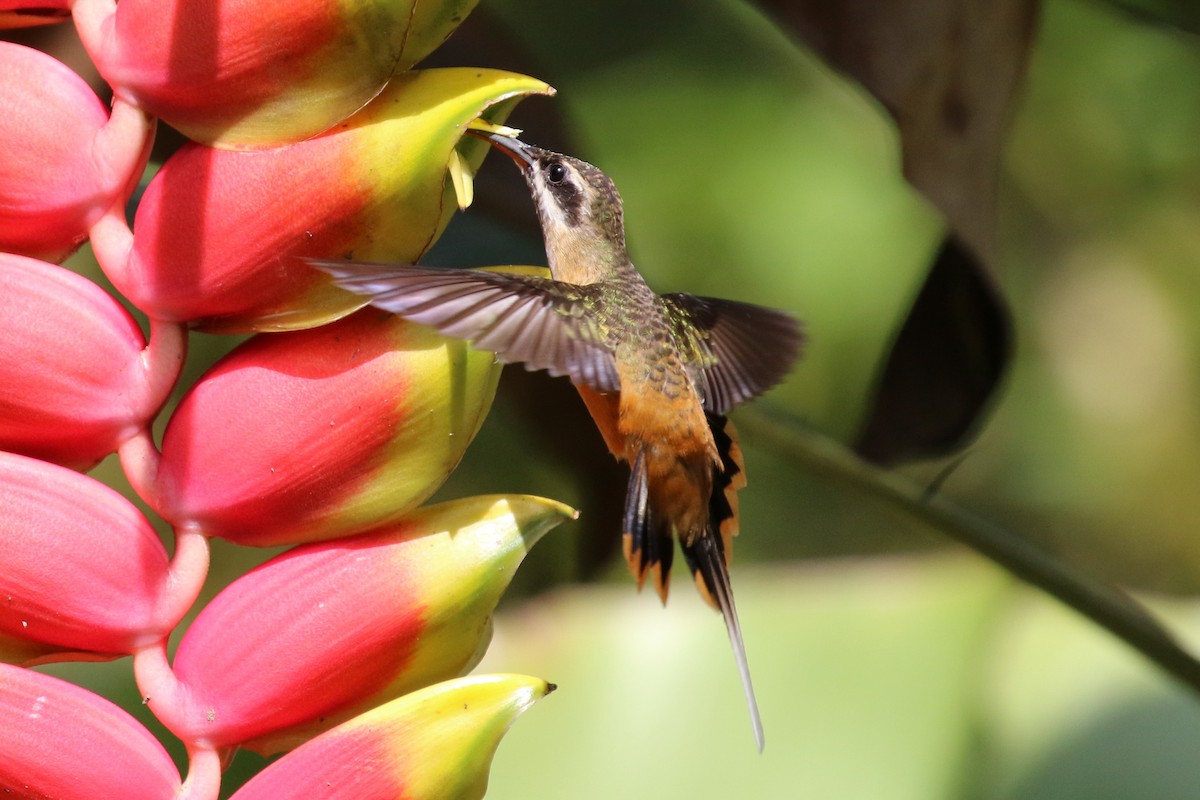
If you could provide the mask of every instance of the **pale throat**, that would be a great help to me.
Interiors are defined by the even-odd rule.
[[[578,285],[584,285],[615,278],[620,275],[620,268],[625,257],[624,250],[602,236],[575,231],[553,238],[548,238],[546,247],[549,266],[554,279]]]

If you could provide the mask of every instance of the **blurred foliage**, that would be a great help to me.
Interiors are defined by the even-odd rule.
[[[1015,588],[1000,572],[972,558],[926,557],[813,562],[805,566],[744,568],[737,573],[740,607],[766,728],[766,750],[756,754],[719,621],[690,596],[679,598],[665,614],[651,597],[632,598],[622,587],[551,593],[504,614],[483,668],[539,669],[562,684],[558,696],[511,731],[495,764],[489,798],[821,798],[844,800],[1179,800],[1194,797],[1200,771],[1193,754],[1200,734],[1200,707],[1186,690],[1165,681],[1129,650],[1068,611]],[[1194,606],[1159,604],[1176,623],[1195,618]]]
[[[1098,0],[1102,2],[1107,2],[1133,16],[1137,21],[1193,33],[1200,33],[1200,7],[1190,0]]]
[[[1198,272],[1200,265],[1200,231],[1194,223],[1200,210],[1200,93],[1200,49],[1195,38],[1131,23],[1127,17],[1095,4],[1050,4],[1009,153],[1005,202],[1006,284],[1013,298],[1024,343],[1007,397],[978,445],[982,457],[971,492],[998,504],[1001,515],[1026,522],[1017,527],[1039,533],[1076,562],[1088,562],[1114,580],[1169,589],[1194,591],[1200,576],[1200,549],[1195,538],[1200,464],[1195,445],[1200,429],[1196,399]]]

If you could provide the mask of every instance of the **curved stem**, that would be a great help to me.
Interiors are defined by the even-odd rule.
[[[149,322],[149,341],[141,356],[142,363],[147,375],[149,401],[154,404],[153,414],[160,409],[178,380],[187,354],[188,339],[186,326],[180,323],[166,321],[150,317]]]
[[[80,40],[94,63],[104,62],[109,44],[116,8],[116,0],[72,0],[70,4],[73,21]]]
[[[164,617],[171,620],[180,620],[194,604],[202,589],[209,570],[210,556],[209,538],[201,531],[188,528],[177,529],[175,552],[170,565],[167,608],[163,609]]]
[[[138,366],[145,378],[140,383],[139,415],[144,421],[141,428],[119,446],[118,452],[123,469],[133,489],[145,502],[161,514],[157,478],[161,455],[154,442],[151,426],[155,417],[165,404],[181,373],[187,350],[187,330],[184,325],[151,318],[149,342],[141,354]]]
[[[122,468],[132,488],[144,502],[162,516],[162,511],[156,485],[161,454],[154,442],[148,421],[138,432],[120,445],[118,454]]]
[[[108,122],[98,132],[92,147],[93,163],[105,185],[118,195],[123,205],[127,203],[143,172],[149,158],[158,122],[135,104],[119,96],[114,98]]]
[[[164,638],[139,649],[133,653],[133,664],[135,681],[143,700],[157,719],[178,738],[191,748],[196,745],[187,728],[186,721],[191,710],[190,698],[186,687],[181,684],[173,670],[167,656],[167,638]]]
[[[906,515],[970,547],[1024,581],[1039,588],[1112,633],[1193,690],[1200,692],[1200,662],[1177,642],[1173,635],[1136,601],[1120,591],[1083,576],[1033,544],[900,476],[869,464],[842,445],[795,420],[757,410],[744,412],[737,418],[739,429],[753,437],[760,446],[771,450],[826,477],[870,495]]]
[[[133,233],[126,219],[124,199],[117,199],[109,208],[89,229],[89,239],[97,262],[106,276],[123,295],[129,297],[134,286],[129,273],[129,260],[133,245]]]
[[[188,772],[186,778],[176,800],[218,800],[222,773],[221,752],[207,747],[188,747]]]

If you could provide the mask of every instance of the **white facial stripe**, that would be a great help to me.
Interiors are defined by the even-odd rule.
[[[537,194],[546,226],[552,225],[556,229],[570,228],[565,212],[555,200],[553,193],[546,184],[544,172],[539,168],[534,174],[534,179],[537,184]],[[564,165],[567,169],[568,175],[567,180],[571,181],[577,187],[581,185],[582,179],[574,168],[569,165]],[[591,213],[586,203],[579,211],[585,216]]]

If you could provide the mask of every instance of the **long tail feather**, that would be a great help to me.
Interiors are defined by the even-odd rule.
[[[738,530],[737,491],[746,484],[741,455],[733,427],[723,415],[708,414],[708,419],[721,461],[721,467],[714,467],[707,528],[690,541],[680,538],[681,549],[701,596],[722,614],[743,686],[757,746],[761,753],[764,746],[764,734],[733,594],[728,567],[733,538]],[[645,451],[639,449],[633,455],[624,516],[623,541],[625,554],[640,589],[648,571],[653,573],[659,595],[665,603],[673,549],[673,529],[669,520],[655,510],[651,497]]]
[[[715,601],[722,614],[742,682],[751,718],[756,744],[760,753],[764,746],[764,731],[751,677],[746,653],[728,570],[719,537],[710,532],[699,537],[689,546],[683,545],[683,553],[694,574],[698,588],[702,594]]]
[[[753,687],[729,574],[733,538],[738,532],[738,507],[737,492],[746,485],[742,456],[733,424],[722,415],[708,414],[708,420],[722,463],[714,475],[713,489],[709,505],[709,529],[690,544],[682,542],[682,549],[701,596],[722,613],[743,686],[751,717],[756,743],[761,753],[764,745],[764,733]]]

